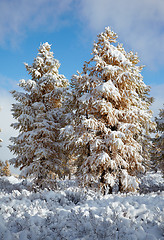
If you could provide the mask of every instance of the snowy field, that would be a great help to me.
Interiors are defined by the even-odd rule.
[[[18,239],[23,240],[73,240],[77,239],[90,240],[102,239],[111,240],[115,239],[128,240],[146,240],[164,239],[164,181],[159,173],[153,174],[151,173],[144,177],[142,181],[140,194],[115,194],[103,196],[95,193],[91,190],[81,189],[77,187],[74,181],[64,181],[60,186],[60,190],[56,191],[42,191],[38,193],[28,191],[29,183],[15,178],[13,176],[0,178],[0,240],[14,240]]]

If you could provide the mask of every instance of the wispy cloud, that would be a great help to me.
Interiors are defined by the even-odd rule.
[[[156,67],[159,65],[164,65],[164,45],[163,47],[164,39],[164,0],[132,0],[134,1],[128,0],[82,0],[80,7],[80,13],[81,19],[85,24],[86,28],[89,28],[90,31],[97,32],[103,31],[105,26],[111,26],[115,32],[116,31],[123,42],[126,43],[130,50],[137,51],[143,60],[143,62],[151,67]]]
[[[28,31],[41,31],[46,32],[66,25],[71,21],[73,21],[72,16],[77,16],[77,19],[83,23],[83,29],[88,29],[88,35],[86,38],[90,36],[91,32],[96,33],[103,31],[105,26],[111,26],[119,35],[119,41],[126,43],[126,49],[137,51],[143,62],[145,64],[152,68],[157,68],[164,65],[164,49],[163,45],[164,39],[164,0],[114,0],[78,0],[80,1],[72,0],[41,0],[37,1],[31,0],[13,0],[15,1],[7,0],[0,0],[0,46],[10,44],[14,45],[19,43],[28,33]]]
[[[51,30],[56,27],[61,26],[67,23],[68,19],[65,20],[64,13],[69,12],[71,8],[72,0],[41,0],[37,1],[31,0],[16,0],[12,1],[8,0],[1,0],[0,3],[0,45],[6,44],[7,41],[11,44],[15,44],[15,43],[23,38],[28,30],[35,30],[39,28],[44,31],[44,28],[46,28],[46,31]]]

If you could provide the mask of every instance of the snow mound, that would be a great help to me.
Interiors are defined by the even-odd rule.
[[[154,192],[147,194],[115,194],[103,196],[90,190],[78,188],[74,181],[66,181],[61,184],[60,190],[52,191],[45,190],[36,193],[28,191],[28,182],[16,180],[13,178],[6,178],[4,177],[0,179],[1,190],[0,188],[0,239],[5,240],[38,240],[42,239],[49,240],[59,240],[63,239],[70,240],[89,240],[100,239],[111,240],[115,239],[130,240],[160,240],[164,239],[163,233],[164,229],[164,192]],[[67,188],[63,187],[65,183]]]

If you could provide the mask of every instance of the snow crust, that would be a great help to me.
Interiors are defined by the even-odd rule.
[[[134,240],[147,240],[160,240],[164,239],[163,233],[164,229],[164,191],[151,192],[148,194],[115,194],[103,196],[87,189],[82,189],[78,188],[75,181],[71,180],[65,180],[59,184],[59,189],[55,191],[49,191],[45,190],[40,192],[35,193],[29,191],[30,181],[16,179],[13,177],[2,177],[0,180],[0,239],[5,240],[17,240],[15,239],[26,240],[43,239],[48,240],[52,239],[59,240],[64,239],[71,240],[86,239],[84,240],[100,239],[113,240],[111,239]],[[151,189],[153,185],[159,185],[159,180],[164,182],[159,174],[148,174],[143,180]]]

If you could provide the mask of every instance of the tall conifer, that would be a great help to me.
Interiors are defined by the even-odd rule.
[[[107,26],[104,32],[98,35],[98,41],[94,43],[91,61],[85,62],[82,73],[73,76],[71,83],[73,91],[73,99],[70,105],[73,110],[73,115],[72,124],[65,129],[65,136],[69,135],[69,140],[66,147],[76,156],[77,172],[79,179],[84,185],[92,185],[92,183],[98,183],[105,189],[107,186],[110,193],[114,185],[118,185],[120,191],[135,191],[138,187],[137,174],[144,171],[144,150],[141,143],[144,142],[145,138],[154,127],[156,125],[151,121],[152,113],[149,109],[150,101],[147,95],[150,89],[143,81],[141,71],[143,67],[138,65],[139,61],[138,56],[132,52],[127,53],[121,44],[116,44],[117,35]],[[72,134],[70,138],[70,131]]]
[[[2,141],[2,139],[0,137],[0,144]],[[1,128],[0,131],[1,133]],[[1,111],[1,107],[0,109]],[[0,145],[1,148],[1,144]]]
[[[164,176],[164,109],[160,109],[159,115],[156,119],[157,127],[157,134],[156,136],[153,140],[153,148],[152,159],[155,166],[156,167],[162,171]]]
[[[60,75],[58,71],[60,65],[58,60],[54,59],[53,52],[51,52],[51,46],[46,42],[40,46],[38,54],[32,65],[25,64],[26,69],[31,78],[30,80],[20,80],[19,87],[23,88],[24,92],[13,91],[11,92],[17,103],[13,105],[12,110],[13,116],[17,121],[17,123],[13,123],[12,127],[19,130],[19,135],[10,139],[13,144],[8,147],[17,156],[10,161],[16,167],[20,167],[23,176],[33,176],[38,184],[43,187],[43,181],[45,186],[50,171],[60,176],[64,172],[61,156],[61,145],[58,138],[61,126],[62,114],[60,110],[64,96],[66,87],[68,86],[68,82],[63,75]]]

